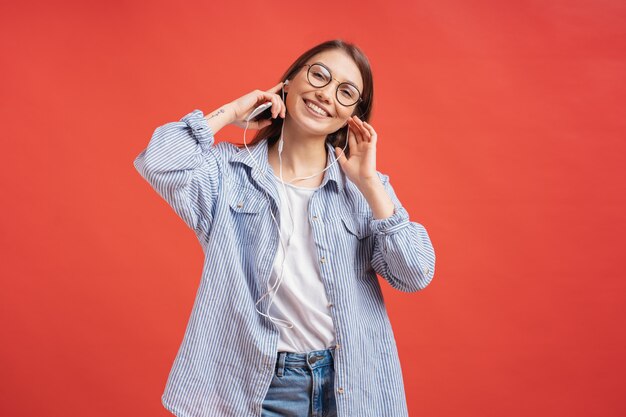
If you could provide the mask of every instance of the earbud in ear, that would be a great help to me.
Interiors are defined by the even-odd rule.
[[[284,86],[288,85],[290,81],[288,79],[284,81]]]

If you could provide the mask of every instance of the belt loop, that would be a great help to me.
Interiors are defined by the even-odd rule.
[[[284,373],[285,360],[286,352],[279,352],[278,363],[277,375],[278,377],[282,377]]]
[[[335,359],[335,349],[336,348],[332,347],[328,349],[330,351],[332,359],[333,359],[333,363]]]

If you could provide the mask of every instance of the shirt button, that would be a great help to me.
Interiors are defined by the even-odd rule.
[[[425,274],[429,274],[430,270],[429,267],[425,267],[424,272]]]
[[[340,344],[336,344],[335,349],[336,350],[338,350],[340,348]]]
[[[344,389],[341,387],[340,386],[337,390],[339,394],[343,394],[344,393]]]
[[[317,215],[313,215],[312,218],[313,220],[317,220],[318,218],[318,216]]]
[[[239,202],[237,205],[238,209],[239,208],[243,207],[243,203]]]
[[[325,257],[321,257],[320,261],[322,262],[320,263],[325,263],[326,262],[326,258]]]
[[[328,303],[328,307],[333,307],[334,305],[332,302],[330,303]]]

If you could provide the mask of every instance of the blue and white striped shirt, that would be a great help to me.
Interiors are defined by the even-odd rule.
[[[268,281],[279,244],[278,232],[269,211],[279,220],[279,195],[268,160],[267,139],[249,147],[256,162],[252,162],[247,150],[226,142],[214,143],[214,135],[201,110],[194,110],[179,121],[165,124],[155,130],[147,147],[134,159],[135,168],[195,233],[205,253],[203,272],[184,337],[171,369],[162,398],[163,406],[178,417],[260,417],[263,402],[273,377],[279,334],[277,326],[256,311],[255,303],[268,289]],[[389,182],[388,176],[376,171],[395,206],[394,214],[386,219],[374,219],[369,205],[354,183],[347,178],[337,162],[326,171],[320,187],[311,198],[308,215],[316,246],[322,278],[330,304],[336,339],[335,380],[337,411],[339,417],[404,417],[408,415],[402,374],[396,344],[376,274],[387,280],[392,287],[405,292],[420,291],[432,281],[435,265],[434,249],[424,226],[410,220]],[[328,166],[335,160],[334,148],[328,143]],[[267,311],[270,296],[258,304],[258,310]]]

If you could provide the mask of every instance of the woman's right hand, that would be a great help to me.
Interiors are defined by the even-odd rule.
[[[272,124],[272,119],[265,119],[256,121],[252,120],[247,124],[246,119],[255,108],[264,103],[271,101],[272,103],[271,110],[272,118],[276,118],[279,115],[284,118],[286,114],[286,107],[282,99],[277,93],[280,92],[283,82],[279,83],[267,91],[255,90],[235,100],[229,104],[233,112],[234,121],[231,123],[243,128],[247,125],[249,129],[261,129]]]

